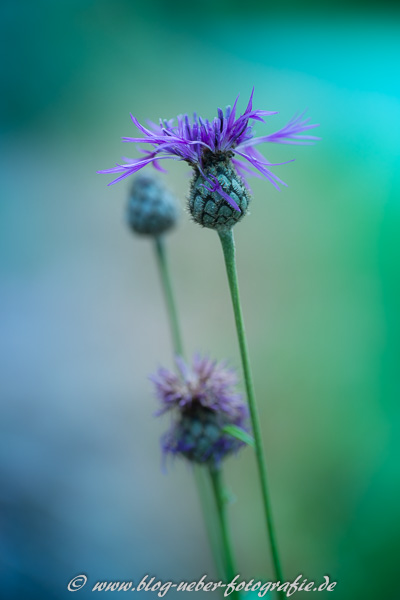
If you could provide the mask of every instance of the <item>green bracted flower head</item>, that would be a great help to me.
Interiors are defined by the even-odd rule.
[[[237,223],[246,215],[251,197],[242,179],[238,174],[233,165],[229,153],[222,153],[215,155],[210,155],[210,160],[203,170],[205,177],[196,169],[192,178],[188,206],[191,215],[194,221],[205,227],[219,230],[232,228]],[[212,191],[209,186],[209,180],[217,181],[221,188],[241,210],[237,210],[216,190]]]

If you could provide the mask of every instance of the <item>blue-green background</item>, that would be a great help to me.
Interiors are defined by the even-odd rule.
[[[136,133],[128,115],[130,111],[143,122],[194,110],[208,118],[239,94],[242,111],[254,84],[254,106],[280,112],[255,128],[259,136],[277,130],[297,111],[307,108],[323,139],[312,147],[266,145],[261,149],[271,162],[297,160],[274,171],[290,186],[279,193],[266,181],[254,180],[252,212],[236,229],[240,282],[267,455],[276,525],[286,578],[303,574],[318,583],[325,573],[338,583],[333,595],[338,600],[398,599],[399,515],[399,248],[400,134],[399,15],[389,3],[358,5],[350,3],[287,3],[201,2],[57,1],[7,1],[1,5],[1,105],[2,123],[0,258],[1,517],[2,593],[7,600],[67,598],[66,584],[77,573],[87,573],[90,582],[76,597],[89,598],[95,580],[136,580],[148,573],[166,581],[215,577],[189,467],[178,461],[162,474],[158,439],[169,423],[153,416],[157,407],[147,376],[161,364],[172,366],[169,333],[151,243],[131,236],[123,219],[129,181],[107,188],[108,177],[94,172],[111,166],[124,154],[138,156],[119,139]],[[181,225],[169,240],[174,281],[188,353],[198,350],[240,366],[218,236],[191,223],[182,209]],[[247,579],[272,576],[264,533],[253,453],[249,448],[227,462],[226,477],[237,499],[230,513],[240,573]],[[166,180],[184,206],[189,183],[187,164],[171,163]]]

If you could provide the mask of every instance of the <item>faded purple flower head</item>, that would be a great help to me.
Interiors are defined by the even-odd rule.
[[[179,375],[162,367],[151,379],[155,386],[156,394],[162,405],[157,414],[171,412],[173,419],[172,426],[162,439],[162,449],[165,454],[179,454],[194,462],[217,464],[225,456],[237,450],[244,443],[222,430],[226,425],[234,425],[247,432],[248,411],[240,395],[235,390],[237,376],[235,371],[227,367],[225,363],[218,363],[207,358],[196,355],[190,368],[179,356],[176,360],[179,371]]]
[[[249,200],[249,192],[243,190],[246,175],[253,175],[267,178],[279,191],[279,184],[286,185],[269,168],[283,163],[271,163],[254,147],[261,143],[268,142],[287,144],[309,144],[320,138],[310,135],[300,135],[304,132],[319,125],[309,124],[310,118],[304,118],[304,113],[296,115],[280,130],[265,136],[255,137],[253,131],[253,121],[264,121],[263,117],[276,114],[274,111],[254,110],[252,106],[254,87],[244,114],[236,117],[237,97],[233,107],[228,106],[225,110],[218,108],[218,115],[211,122],[198,116],[194,112],[192,119],[186,114],[177,117],[177,124],[172,120],[160,120],[159,125],[152,123],[147,128],[140,124],[135,117],[131,115],[132,121],[144,137],[125,137],[122,141],[146,144],[152,149],[140,149],[145,156],[140,159],[126,160],[126,164],[118,164],[112,168],[98,173],[122,173],[110,185],[119,181],[150,164],[160,171],[165,171],[159,164],[159,160],[168,159],[185,161],[195,170],[189,207],[195,220],[205,226],[215,228],[230,227],[246,213]],[[222,215],[218,214],[221,206],[234,208],[234,212],[224,211]],[[211,206],[206,207],[208,200],[217,204],[217,209],[213,211]],[[208,214],[215,220],[203,219],[204,213]],[[232,177],[232,172],[237,175]]]

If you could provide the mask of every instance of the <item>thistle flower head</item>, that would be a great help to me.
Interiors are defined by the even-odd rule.
[[[164,233],[170,229],[175,225],[178,218],[178,213],[176,200],[173,196],[164,186],[160,180],[149,174],[139,174],[133,181],[130,193],[127,209],[127,221],[132,230],[137,233],[158,236]]]
[[[149,148],[141,150],[143,158],[130,160],[98,173],[122,173],[112,183],[120,181],[151,163],[158,170],[164,171],[159,161],[165,159],[173,159],[187,162],[194,170],[189,208],[195,221],[207,227],[216,228],[229,228],[245,214],[249,200],[249,195],[246,189],[246,176],[251,175],[267,178],[279,191],[279,184],[286,185],[269,168],[281,163],[271,163],[256,149],[257,145],[266,142],[289,144],[309,144],[318,139],[314,136],[301,134],[319,125],[309,124],[310,118],[304,118],[304,114],[296,115],[280,130],[265,136],[255,137],[253,130],[254,121],[264,122],[264,117],[277,113],[252,108],[254,88],[243,115],[236,116],[238,97],[232,106],[226,107],[225,111],[218,109],[218,116],[211,121],[201,118],[194,113],[192,119],[186,114],[177,117],[177,123],[172,120],[160,120],[159,124],[150,123],[147,129],[131,114],[132,121],[144,137],[125,137],[123,141],[144,144]],[[220,210],[231,207],[230,212]],[[236,175],[231,177],[232,170]]]
[[[180,454],[192,462],[217,464],[224,456],[237,450],[243,443],[231,435],[224,432],[224,426],[235,425],[245,431],[248,412],[242,398],[235,390],[237,376],[234,370],[230,369],[223,363],[218,363],[205,357],[195,356],[190,367],[181,358],[177,358],[178,375],[162,367],[151,379],[155,386],[157,396],[162,406],[158,414],[169,412],[174,416],[172,426],[162,439],[162,447],[165,454]]]

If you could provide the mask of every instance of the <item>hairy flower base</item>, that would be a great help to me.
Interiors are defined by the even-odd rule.
[[[202,171],[208,180],[205,179],[199,171],[195,170],[191,185],[188,206],[194,221],[205,227],[215,229],[229,229],[242,219],[247,212],[251,197],[242,179],[237,173],[229,157],[210,163],[210,165]],[[217,191],[212,191],[209,181],[214,181],[229,196],[230,202]],[[233,208],[232,203],[236,204],[239,210]]]
[[[223,427],[231,423],[224,413],[219,413],[205,408],[200,405],[196,406],[193,405],[190,409],[182,412],[180,419],[163,438],[162,445],[165,453],[180,454],[189,460],[198,463],[217,463],[226,455],[236,451],[242,446],[242,442],[222,431]]]

